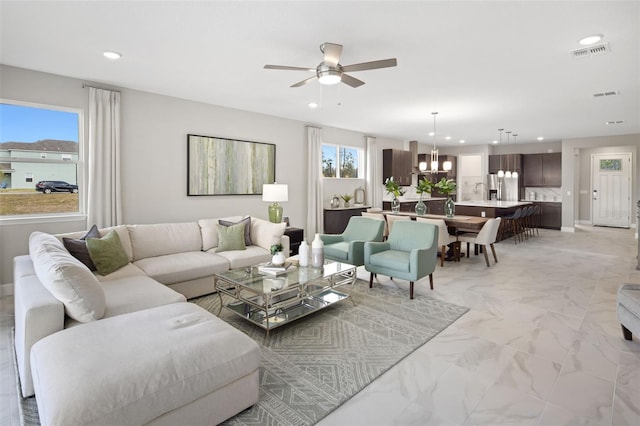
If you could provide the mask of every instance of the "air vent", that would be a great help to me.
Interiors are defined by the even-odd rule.
[[[606,124],[609,125],[617,125],[622,124],[625,122],[622,120],[618,120],[614,121],[607,121]]]
[[[619,91],[615,90],[617,91],[613,91],[601,92],[593,94],[593,97],[606,97],[619,95]]]
[[[588,57],[592,55],[598,55],[610,52],[609,43],[603,43],[583,48],[573,50],[569,52],[573,58],[581,58]]]

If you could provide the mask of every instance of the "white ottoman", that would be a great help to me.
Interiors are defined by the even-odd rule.
[[[216,424],[255,404],[258,399],[258,367],[261,355],[259,346],[250,338],[210,313],[194,304],[185,302],[166,305],[76,326],[43,338],[32,347],[31,360],[36,398],[42,425],[66,425],[104,424],[115,425],[170,424]]]
[[[622,327],[623,335],[626,340],[632,340],[632,335],[635,334],[640,337],[640,284],[623,284],[618,288],[617,297],[617,315]]]

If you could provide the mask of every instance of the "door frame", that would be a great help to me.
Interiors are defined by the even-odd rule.
[[[590,190],[589,194],[590,200],[590,220],[592,226],[605,226],[621,228],[631,228],[631,214],[633,214],[632,196],[633,192],[632,183],[632,171],[633,152],[621,152],[617,151],[615,152],[599,152],[591,154],[590,163]],[[594,225],[594,206],[593,193],[594,189],[595,159],[598,156],[604,156],[624,156],[629,159],[627,169],[629,181],[627,199],[628,197],[628,211],[629,213],[626,225]]]

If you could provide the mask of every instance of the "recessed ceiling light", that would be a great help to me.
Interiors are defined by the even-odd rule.
[[[434,132],[429,132],[428,135],[430,136],[434,136]]]
[[[318,104],[315,102],[310,102],[308,105],[309,108],[314,109],[318,107]]]
[[[492,142],[493,144],[497,144],[499,142],[497,140],[493,140]]]
[[[595,34],[583,38],[578,41],[582,45],[591,45],[596,43],[603,39],[603,35],[601,34]]]
[[[544,140],[544,137],[541,136],[536,138],[538,139],[536,140],[540,141]]]
[[[450,140],[452,138],[450,136],[446,136],[445,138],[446,140]]]
[[[122,56],[121,54],[113,51],[105,51],[103,54],[103,56],[111,60],[117,60],[121,58]]]
[[[465,142],[465,140],[460,140],[459,143],[464,144]]]

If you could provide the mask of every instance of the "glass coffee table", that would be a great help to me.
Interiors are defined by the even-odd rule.
[[[340,286],[354,283],[357,277],[355,265],[331,261],[326,261],[323,268],[318,268],[294,266],[281,275],[274,276],[258,272],[259,265],[229,270],[214,276],[215,287],[220,299],[220,313],[223,306],[250,322],[266,330],[267,338],[270,330],[291,322],[323,309],[345,299],[350,298],[348,294],[335,290]],[[223,301],[223,294],[231,297],[233,301],[225,305]]]

